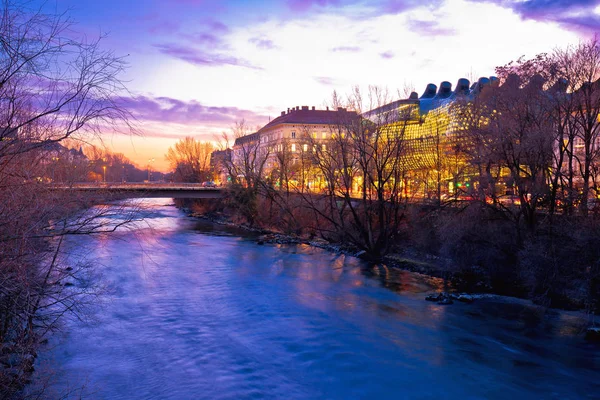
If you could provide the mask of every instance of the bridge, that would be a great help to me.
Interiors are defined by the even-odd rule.
[[[217,187],[205,187],[198,183],[75,183],[67,185],[56,185],[52,188],[56,190],[63,190],[76,191],[100,194],[105,193],[118,195],[131,198],[166,198],[189,199],[215,199],[224,197],[224,192],[223,188]]]

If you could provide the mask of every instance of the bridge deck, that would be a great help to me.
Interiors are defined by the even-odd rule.
[[[204,187],[199,184],[179,183],[159,183],[155,184],[145,183],[104,183],[100,184],[84,183],[76,183],[78,184],[54,186],[56,190],[68,190],[90,192],[106,192],[138,198],[163,198],[214,199],[223,197],[223,189],[218,187]]]

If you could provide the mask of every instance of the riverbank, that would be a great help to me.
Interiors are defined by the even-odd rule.
[[[26,243],[27,257],[10,253],[19,246],[10,246],[10,239],[4,241],[7,247],[0,248],[0,253],[5,257],[0,261],[2,281],[0,299],[3,305],[0,350],[0,393],[2,398],[20,398],[23,389],[30,384],[40,349],[47,343],[52,334],[60,330],[62,317],[68,315],[79,317],[85,314],[86,307],[93,303],[97,294],[93,285],[85,283],[92,274],[93,263],[74,262],[73,254],[64,248],[64,241],[69,235],[82,236],[110,232],[132,220],[123,211],[126,205],[115,206],[115,202],[122,200],[122,195],[111,193],[100,194],[58,193],[41,186],[38,191],[39,198],[44,200],[43,205],[34,211],[35,226],[20,239]],[[34,395],[41,396],[44,388]]]

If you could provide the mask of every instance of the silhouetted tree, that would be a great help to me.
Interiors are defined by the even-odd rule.
[[[165,157],[174,173],[174,180],[181,182],[201,182],[211,179],[211,174],[210,158],[214,148],[211,142],[200,142],[190,137],[186,137],[179,140],[174,146],[169,148]]]

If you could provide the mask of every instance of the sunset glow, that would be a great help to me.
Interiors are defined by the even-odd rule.
[[[44,6],[58,11],[70,9],[77,23],[73,29],[91,38],[107,34],[103,46],[127,57],[130,67],[125,75],[131,93],[126,95],[125,104],[138,119],[141,136],[127,137],[116,135],[104,137],[105,143],[142,165],[154,157],[156,169],[167,170],[164,153],[180,137],[191,136],[201,140],[213,140],[220,132],[229,130],[235,121],[245,119],[250,126],[262,126],[287,108],[302,105],[322,107],[336,90],[340,94],[348,93],[353,86],[381,85],[401,94],[408,85],[421,93],[427,83],[494,75],[494,66],[503,65],[524,55],[531,56],[592,37],[600,19],[598,8],[592,1],[521,1],[477,1],[455,0],[403,1],[396,0],[364,1],[353,0],[223,1],[215,2],[202,0],[103,2],[57,0]]]

